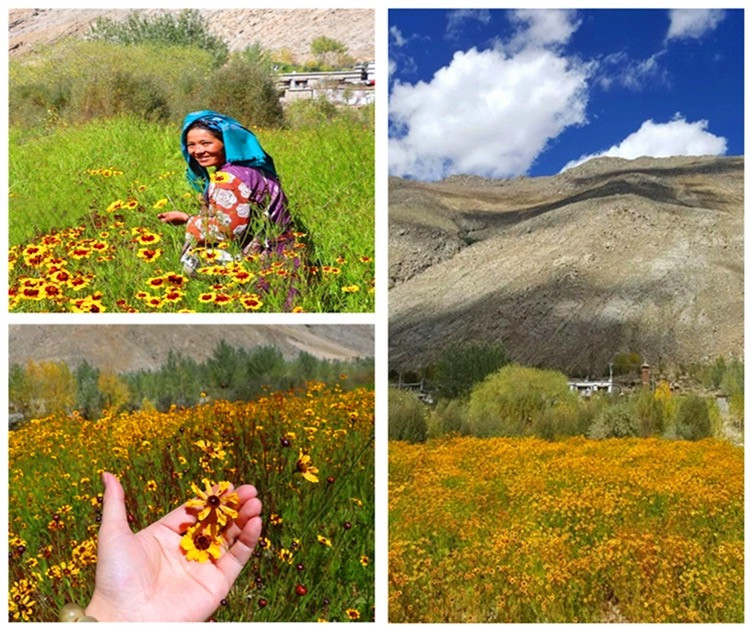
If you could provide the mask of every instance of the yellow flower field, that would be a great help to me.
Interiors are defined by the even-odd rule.
[[[653,439],[587,440],[581,437],[553,443],[531,438],[498,438],[448,437],[415,445],[393,441],[389,442],[390,576],[390,621],[403,622],[743,622],[743,449],[715,440],[688,442]]]
[[[91,598],[96,567],[96,543],[101,513],[101,471],[114,472],[124,485],[130,527],[135,532],[192,498],[192,504],[219,504],[205,510],[206,520],[222,524],[236,513],[228,487],[249,483],[255,485],[263,505],[263,534],[253,556],[216,614],[215,620],[248,621],[351,621],[353,609],[361,620],[373,620],[374,567],[361,557],[374,557],[374,482],[373,449],[374,393],[369,388],[347,391],[312,381],[302,390],[269,393],[254,402],[213,402],[186,409],[172,408],[169,412],[141,411],[89,421],[76,414],[38,419],[9,434],[9,620],[56,621],[58,610],[66,603],[86,604]],[[220,550],[184,542],[190,560],[210,561]],[[217,499],[210,503],[209,488],[218,484]],[[301,452],[306,459],[305,471],[300,469]]]

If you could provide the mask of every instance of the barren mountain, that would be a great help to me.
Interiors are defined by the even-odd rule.
[[[284,356],[293,357],[304,351],[319,358],[345,360],[360,357],[371,357],[374,353],[374,333],[372,325],[225,325],[11,325],[9,335],[9,362],[22,364],[31,359],[35,361],[63,361],[74,367],[85,359],[95,367],[121,372],[158,368],[164,363],[170,350],[192,358],[199,362],[209,357],[222,339],[231,346],[247,348],[262,346],[277,346]]]
[[[572,374],[599,374],[619,352],[637,352],[652,364],[672,365],[706,361],[721,355],[743,355],[743,157],[680,157],[639,159],[599,158],[552,177],[491,180],[461,175],[434,184],[392,178],[390,182],[390,368],[406,371],[431,364],[447,342],[474,339],[502,342],[515,361],[560,369]]]
[[[205,19],[212,34],[220,36],[232,50],[241,50],[254,43],[259,43],[265,48],[276,52],[286,50],[292,53],[299,63],[311,59],[310,44],[316,37],[326,36],[347,45],[349,54],[359,61],[374,60],[374,10],[362,9],[234,9],[214,10],[204,9],[199,11]],[[125,9],[11,9],[9,13],[9,49],[11,57],[28,51],[36,44],[50,44],[68,36],[81,37],[88,33],[91,25],[99,17],[115,20],[124,19],[132,11]],[[145,9],[142,13],[151,14],[168,11],[164,9]],[[176,14],[179,10],[168,10]]]

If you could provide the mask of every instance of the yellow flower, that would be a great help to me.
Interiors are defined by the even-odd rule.
[[[205,526],[199,523],[189,529],[181,539],[180,546],[185,552],[187,560],[203,563],[210,559],[214,560],[219,559],[221,552],[221,546],[217,536],[212,533],[218,533],[211,524]]]
[[[341,290],[346,293],[355,293],[359,291],[360,287],[356,285],[351,285],[347,286],[343,286]]]
[[[167,205],[168,201],[168,199],[167,198],[163,198],[159,200],[153,205],[154,210],[155,209],[160,209]]]
[[[369,557],[365,555],[361,555],[360,560],[361,565],[365,567],[367,567],[368,566],[370,562]]]
[[[328,547],[332,547],[332,542],[330,539],[320,535],[317,535],[317,539],[319,543]]]
[[[350,608],[346,610],[346,612],[347,617],[351,620],[359,620],[360,618],[360,613],[359,611],[355,609]]]
[[[211,458],[225,459],[226,452],[223,448],[223,444],[220,442],[213,443],[207,440],[202,440],[202,439],[194,443],[200,449]]]
[[[161,256],[161,249],[150,249],[145,247],[139,249],[136,255],[140,258],[147,262],[153,262]]]
[[[154,492],[157,491],[158,487],[154,479],[150,480],[146,483],[146,490],[150,492]]]
[[[239,498],[236,492],[229,492],[231,484],[227,481],[222,481],[212,488],[210,483],[207,479],[203,479],[206,491],[202,491],[194,484],[190,485],[198,497],[186,501],[186,507],[200,510],[197,517],[200,522],[205,520],[209,523],[224,527],[229,521],[239,517],[236,509],[239,505]]]
[[[310,482],[318,482],[318,468],[311,465],[311,459],[310,455],[303,453],[302,449],[300,449],[299,458],[296,465],[297,471],[301,473],[304,478]]]

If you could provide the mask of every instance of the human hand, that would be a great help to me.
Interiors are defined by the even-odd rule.
[[[186,223],[189,219],[189,215],[187,213],[180,211],[167,211],[169,212],[164,212],[157,215],[157,218],[163,222],[170,224],[177,225]]]
[[[106,472],[101,475],[105,488],[98,544],[98,555],[94,593],[85,613],[101,621],[204,621],[213,613],[227,594],[249,559],[261,533],[261,503],[253,486],[244,484],[236,489],[239,498],[238,517],[227,530],[229,548],[218,560],[205,562],[187,561],[180,547],[181,533],[197,522],[197,517],[184,504],[136,534],[129,529],[124,499],[124,490],[116,477]]]

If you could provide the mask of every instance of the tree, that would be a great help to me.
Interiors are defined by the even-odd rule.
[[[104,407],[109,414],[113,415],[120,411],[126,404],[129,400],[130,394],[128,387],[125,381],[112,371],[108,370],[100,373],[99,378],[98,385]]]
[[[26,416],[30,410],[33,393],[28,379],[24,367],[18,364],[14,364],[10,367],[9,374],[9,401],[14,410],[22,415]]]
[[[491,344],[479,341],[471,341],[463,343],[453,343],[444,350],[434,368],[431,380],[437,395],[441,397],[454,398],[460,397],[468,394],[474,385],[482,381],[486,376],[497,371],[507,364],[508,360],[504,349],[500,343]]]
[[[319,63],[325,66],[341,67],[342,66],[351,65],[353,59],[349,57],[347,47],[340,41],[324,36],[319,36],[312,40],[311,45],[311,52]]]
[[[102,405],[101,394],[99,390],[99,370],[84,360],[76,369],[74,373],[76,381],[76,389],[75,404],[76,408],[84,418],[94,420],[100,417]]]

